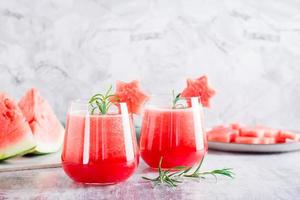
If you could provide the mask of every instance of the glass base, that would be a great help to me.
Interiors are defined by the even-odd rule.
[[[118,184],[118,182],[104,183],[96,183],[98,182],[93,183],[79,182],[74,182],[76,183],[85,184],[83,185],[92,186],[106,186]]]
[[[168,170],[172,172],[174,172],[182,170],[183,169],[169,168],[161,168],[161,170]],[[158,168],[152,167],[150,167],[151,171],[158,171]],[[187,166],[187,168],[188,168],[188,167]]]

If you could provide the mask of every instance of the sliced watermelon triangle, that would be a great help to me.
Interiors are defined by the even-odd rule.
[[[22,112],[15,102],[7,95],[4,93],[0,93],[0,160],[2,160],[19,155],[25,154],[33,150],[36,146],[36,144],[30,128]]]
[[[55,152],[59,150],[63,142],[64,134],[64,129],[62,125],[56,116],[53,110],[50,105],[40,94],[37,89],[33,88],[26,92],[24,96],[20,99],[19,105],[25,117],[29,124],[37,144],[34,153],[48,153]]]

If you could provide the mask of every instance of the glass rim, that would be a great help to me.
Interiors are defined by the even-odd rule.
[[[87,98],[79,98],[75,99],[73,99],[69,102],[71,103],[82,104],[87,104],[88,106],[89,102],[89,99]]]
[[[74,99],[69,102],[70,105],[76,104],[77,105],[84,106],[88,106],[90,105],[89,100],[90,99],[84,98],[83,99],[77,98],[79,99]],[[112,105],[115,105],[121,103],[128,105],[127,104],[126,102],[120,102],[118,103],[112,103]]]
[[[181,97],[177,104],[178,107],[173,108],[173,98],[170,98],[173,96],[168,95],[169,98],[164,98],[165,95],[156,95],[155,98],[151,99],[147,102],[146,103],[144,107],[144,110],[153,109],[157,110],[166,111],[179,112],[184,110],[188,110],[192,107],[191,104],[193,102],[193,98],[195,98],[196,102],[202,107],[203,107],[203,104],[201,102],[201,98],[200,96],[194,97]]]
[[[73,99],[69,102],[74,103],[86,103],[84,102],[88,103],[89,99],[90,98],[75,98],[77,99]],[[156,93],[154,94],[148,95],[150,98],[148,99],[152,99],[151,98],[151,97],[155,97],[166,96],[172,97],[172,93],[168,94],[170,93]],[[184,99],[197,98],[201,98],[201,96],[193,96],[191,97],[180,97]],[[121,103],[125,103],[127,102],[123,102]]]
[[[172,102],[172,96],[166,93],[158,93],[156,94],[150,95],[149,101],[145,103],[144,107],[143,105],[143,110],[149,108],[157,108],[171,110],[177,111],[185,109],[189,108],[188,107],[184,108],[180,108],[174,109],[170,107]],[[82,109],[80,110],[88,110],[90,105],[89,100],[88,98],[78,98],[70,101],[70,106],[78,106]],[[191,99],[192,98],[196,98],[200,100],[199,104],[201,104],[201,97],[199,96],[194,96],[196,97],[182,97],[181,100],[186,101],[190,101]],[[127,107],[127,103],[125,102],[121,102],[119,103],[124,103]],[[116,104],[112,104],[114,107],[118,105]],[[160,100],[157,102],[153,102],[153,100],[155,101]],[[170,97],[168,98],[163,98],[165,97]]]
[[[72,104],[75,103],[76,104],[87,105],[91,104],[89,102],[90,99],[86,98],[76,98],[78,99],[74,99],[70,100],[71,105]],[[118,103],[123,103],[128,104],[125,102],[120,102]]]
[[[123,110],[116,104],[111,104],[111,105],[108,112],[105,114],[99,114],[95,113],[92,114],[90,113],[91,109],[89,101],[89,99],[85,98],[77,98],[79,99],[74,99],[70,101],[69,106],[68,113],[71,114],[75,114],[84,115],[88,114],[90,116],[95,116],[99,117],[110,116],[123,115],[123,113],[119,111]],[[119,102],[126,105],[127,109],[128,109],[126,102]],[[129,115],[132,114],[127,111]]]
[[[123,114],[121,113],[112,113],[102,114],[104,115],[100,114],[95,114],[85,113],[85,111],[84,110],[80,111],[81,110],[76,111],[76,110],[74,111],[70,111],[69,110],[68,115],[75,116],[89,116],[91,118],[119,118],[123,116]],[[131,115],[131,113],[128,113],[128,115]]]
[[[153,94],[149,95],[150,99],[152,98],[150,97],[158,97],[163,96],[172,97],[172,93],[168,94],[170,93],[155,93],[157,94]],[[185,97],[180,97],[183,99],[200,98],[201,98],[200,94],[199,96]],[[175,92],[175,95],[180,94],[178,93],[176,94]]]
[[[177,108],[173,108],[170,106],[166,105],[164,106],[163,104],[163,106],[152,104],[148,105],[147,104],[144,108],[144,112],[146,110],[163,111],[176,112],[184,112],[194,109],[191,107]]]

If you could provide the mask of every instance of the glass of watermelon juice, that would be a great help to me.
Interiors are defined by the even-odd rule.
[[[169,105],[171,101],[165,96],[153,96],[144,111],[143,115],[140,140],[140,152],[143,159],[151,168],[158,168],[160,159],[162,158],[162,163],[161,167],[167,169],[173,168],[177,166],[182,166],[191,167],[202,159],[207,152],[207,140],[203,124],[203,109],[198,97],[186,98],[181,98],[180,102],[176,107]]]
[[[132,120],[132,116],[128,112],[126,103],[120,103],[119,109],[113,113],[103,115],[97,114],[90,114],[87,101],[78,100],[72,102],[67,116],[66,131],[62,155],[62,165],[65,172],[70,178],[77,182],[92,184],[98,184],[102,185],[113,184],[123,181],[130,177],[137,168],[139,161],[138,149],[136,140],[135,131]]]

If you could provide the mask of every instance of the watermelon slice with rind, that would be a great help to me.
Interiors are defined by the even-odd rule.
[[[200,97],[202,105],[205,107],[210,107],[210,100],[215,94],[216,93],[215,90],[210,87],[208,83],[208,79],[207,76],[201,76],[200,78],[194,79],[187,79],[187,86],[183,91],[182,90],[181,97]]]
[[[121,81],[117,81],[115,94],[118,101],[119,102],[125,102],[127,105],[128,111],[129,113],[140,114],[144,105],[149,98],[149,96],[142,91],[140,87],[140,82],[136,80],[127,83]],[[114,101],[116,100],[111,100]]]
[[[34,152],[38,154],[55,152],[59,150],[63,142],[64,134],[64,129],[62,125],[56,116],[53,110],[50,105],[40,94],[37,89],[33,88],[26,92],[24,96],[20,99],[19,105],[25,117],[29,124],[35,139],[37,145]]]
[[[32,151],[36,146],[36,144],[30,128],[22,112],[15,102],[7,95],[4,93],[0,93],[0,160],[2,160],[19,155],[22,155]]]

